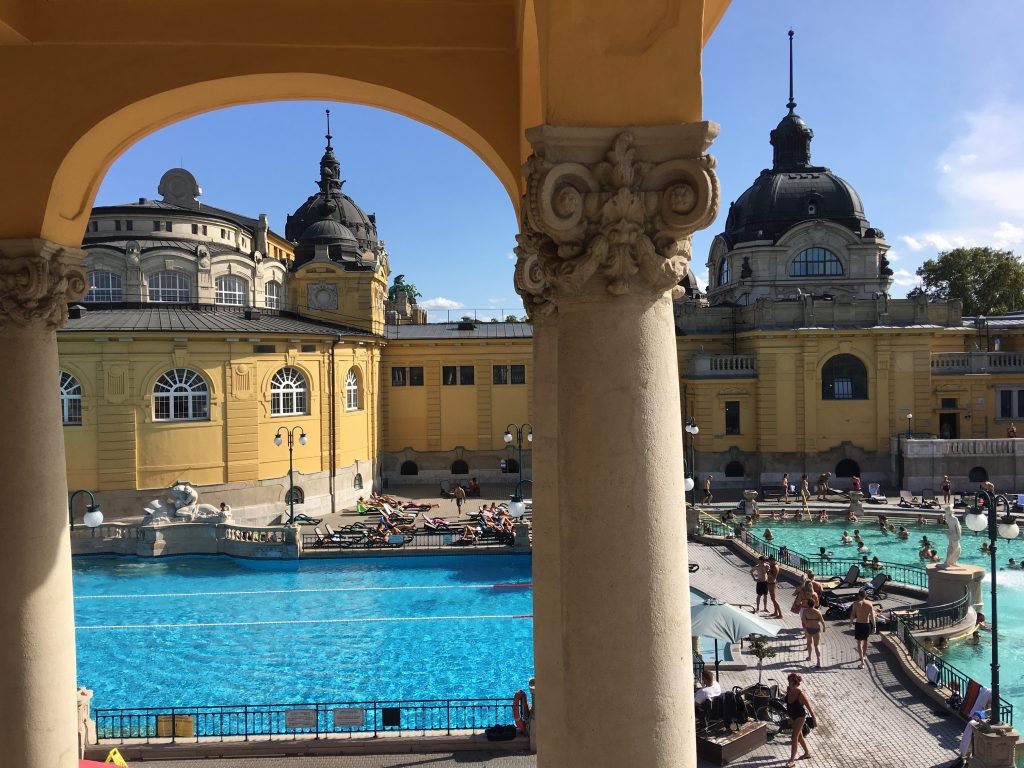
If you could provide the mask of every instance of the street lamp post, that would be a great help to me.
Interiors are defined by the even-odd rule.
[[[300,426],[289,428],[283,426],[278,429],[273,441],[277,447],[281,446],[284,440],[282,434],[287,435],[287,441],[289,456],[289,492],[288,496],[289,504],[289,513],[288,524],[291,525],[294,519],[294,493],[293,460],[294,433],[297,429],[300,433],[299,438],[300,445],[305,445],[308,439],[304,432],[304,429]]]
[[[96,502],[94,494],[90,491],[85,489],[79,489],[70,494],[68,507],[70,528],[73,532],[75,526],[74,513],[73,508],[74,500],[78,495],[83,493],[89,496],[90,502],[87,506],[83,521],[89,528],[94,528],[103,523],[103,514],[101,508]]]
[[[907,424],[907,437],[909,440],[912,436],[912,424],[913,414],[909,412],[906,414]]]
[[[1011,506],[1009,500],[1003,495],[995,495],[989,491],[980,491],[977,495],[979,506],[965,516],[965,522],[972,531],[978,532],[987,530],[990,548],[991,604],[991,618],[990,625],[992,642],[991,661],[991,708],[989,721],[991,725],[999,725],[1000,719],[998,633],[997,598],[997,542],[999,538],[1010,540],[1017,538],[1020,531],[1015,519],[1010,512]],[[996,522],[997,509],[1001,503],[1005,511],[1004,516]]]
[[[525,512],[525,505],[521,492],[523,480],[523,464],[522,460],[523,440],[524,434],[527,441],[532,443],[533,437],[533,429],[531,424],[525,423],[520,426],[509,424],[503,437],[505,443],[511,445],[514,438],[517,442],[518,452],[518,467],[519,479],[514,492],[510,498],[510,505],[509,512],[512,517],[522,517]]]
[[[696,508],[696,490],[697,478],[695,462],[695,440],[696,436],[699,432],[699,428],[696,423],[694,418],[690,416],[684,428],[685,432],[690,435],[690,486],[688,490],[692,490],[691,505]]]

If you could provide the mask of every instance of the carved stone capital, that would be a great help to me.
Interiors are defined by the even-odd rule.
[[[68,247],[40,239],[0,240],[0,330],[14,325],[25,328],[41,326],[53,331],[65,324],[68,318],[67,304],[85,297],[88,287],[87,276],[82,266],[85,254],[81,249]]]
[[[618,295],[634,292],[661,294],[675,287],[689,270],[692,232],[708,226],[718,212],[719,194],[714,158],[705,153],[719,128],[712,122],[675,125],[591,128],[544,125],[525,132],[534,150],[523,169],[527,189],[522,199],[522,232],[517,236],[515,286],[531,316],[552,312],[560,298],[577,295]]]

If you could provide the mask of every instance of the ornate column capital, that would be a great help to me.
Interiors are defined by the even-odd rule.
[[[85,254],[84,250],[69,247],[41,239],[0,239],[0,329],[16,326],[24,328],[40,325],[53,331],[65,324],[68,318],[67,304],[85,297],[88,287],[87,276],[82,266]]]
[[[677,285],[689,269],[691,233],[713,222],[719,206],[719,189],[714,158],[705,153],[719,130],[715,123],[705,122],[673,125],[598,128],[543,125],[525,132],[535,151],[522,170],[528,186],[522,200],[521,233],[517,236],[515,286],[531,316],[552,312],[560,298],[576,295],[616,295],[644,291],[659,295]]]

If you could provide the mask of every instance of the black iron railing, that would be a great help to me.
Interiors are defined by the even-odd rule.
[[[94,709],[98,742],[103,743],[134,741],[198,741],[202,739],[217,741],[251,737],[318,738],[322,736],[390,733],[398,735],[424,735],[428,733],[479,732],[493,725],[512,723],[513,717],[510,699],[337,702],[118,709]]]
[[[957,600],[946,604],[935,606],[924,606],[908,610],[900,613],[900,621],[906,624],[912,631],[941,629],[951,627],[963,621],[967,616],[970,606],[969,595],[965,589],[965,594]]]
[[[902,644],[911,658],[920,668],[925,669],[930,661],[934,660],[939,671],[938,684],[951,690],[956,690],[962,695],[966,694],[971,679],[956,667],[923,646],[912,633],[914,628],[901,615],[895,615],[892,632]],[[999,711],[1001,721],[1013,725],[1013,705],[1000,696]]]
[[[419,531],[402,534],[389,534],[382,538],[370,536],[369,530],[361,529],[355,531],[347,530],[340,532],[335,536],[302,533],[302,545],[304,551],[328,550],[343,550],[356,551],[370,549],[382,550],[393,549],[417,549],[428,548],[432,549],[458,547],[472,548],[489,547],[510,547],[515,543],[512,535],[499,535],[489,532],[470,541],[463,540],[461,531]]]

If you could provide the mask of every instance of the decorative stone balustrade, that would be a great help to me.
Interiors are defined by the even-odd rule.
[[[938,353],[931,356],[931,370],[933,375],[993,374],[1006,373],[1019,373],[1024,372],[1024,353],[1016,352],[986,352],[978,350],[973,352],[955,353]]]
[[[1018,452],[1024,454],[1024,440],[1003,438],[999,439],[915,439],[903,441],[903,453],[905,457],[959,456],[965,458],[987,456],[1011,456]]]
[[[260,559],[293,559],[298,557],[296,529],[288,527],[250,527],[228,524],[175,523],[157,526],[144,526],[114,523],[106,523],[95,528],[77,527],[71,532],[72,554],[117,554],[147,556],[159,556],[189,554],[221,554]]]
[[[691,378],[757,378],[756,355],[699,355],[689,359],[686,370],[686,377]]]

